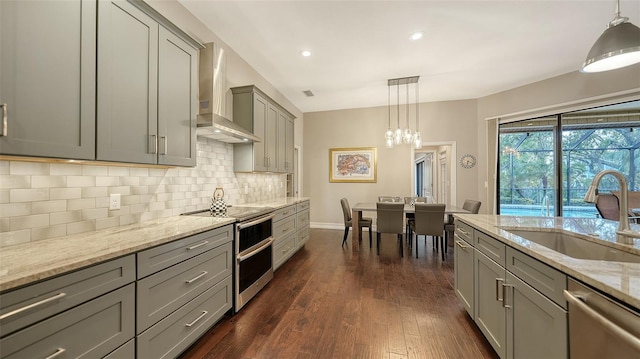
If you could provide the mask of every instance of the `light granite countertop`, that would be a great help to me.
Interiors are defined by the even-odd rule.
[[[236,222],[235,218],[179,216],[170,217],[124,226],[55,238],[5,247],[0,250],[0,291],[4,291],[115,258],[138,252],[142,250]],[[262,206],[277,209],[308,200],[304,197],[289,197],[255,203],[243,204],[237,206]]]
[[[590,260],[573,258],[508,232],[509,229],[524,229],[538,231],[560,230],[578,235],[585,240],[608,245],[618,250],[640,255],[640,239],[634,239],[634,244],[628,245],[616,243],[615,235],[619,222],[593,218],[526,217],[477,214],[454,214],[456,218],[522,252],[527,254],[575,278],[617,298],[626,303],[636,308],[640,308],[640,263],[628,263],[598,260]],[[632,225],[632,229],[640,231],[640,225]]]

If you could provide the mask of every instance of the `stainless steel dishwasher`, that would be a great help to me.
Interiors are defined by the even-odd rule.
[[[572,279],[568,279],[568,290],[564,290],[564,296],[569,305],[569,346],[570,358],[586,359],[591,358],[640,358],[640,314],[637,310],[627,307],[584,285]]]

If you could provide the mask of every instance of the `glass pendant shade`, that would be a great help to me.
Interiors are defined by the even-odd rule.
[[[415,149],[421,149],[422,147],[422,141],[420,133],[416,131],[412,139],[412,143]]]
[[[393,148],[394,146],[394,141],[393,137],[391,138],[386,138],[385,141],[386,148]]]
[[[620,16],[619,1],[618,1],[616,14],[613,20],[609,24],[607,28],[596,41],[589,52],[585,61],[582,66],[581,71],[587,73],[607,71],[624,67],[634,64],[640,63],[640,28],[628,22],[628,18]]]
[[[408,127],[404,129],[403,134],[403,142],[407,144],[411,143],[413,135],[410,129]]]
[[[403,135],[403,131],[399,127],[395,130],[394,137],[394,144],[398,145],[402,143]]]

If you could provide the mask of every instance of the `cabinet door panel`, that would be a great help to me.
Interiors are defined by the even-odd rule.
[[[547,298],[513,275],[508,273],[507,281],[513,286],[507,302],[511,306],[507,313],[507,328],[509,348],[509,358],[568,358],[567,331],[567,312]]]
[[[150,17],[128,2],[113,0],[99,2],[98,41],[98,128],[97,160],[145,163],[157,163],[157,126],[158,24]]]
[[[158,101],[159,108],[158,117],[159,154],[158,163],[169,165],[196,166],[196,126],[197,94],[195,90],[197,85],[197,51],[178,37],[161,26],[158,33],[160,38],[159,45]]]
[[[277,166],[278,164],[277,141],[277,134],[278,110],[276,107],[269,103],[267,109],[267,113],[265,127],[265,151],[267,158],[267,170],[271,171],[278,170]]]
[[[455,291],[457,296],[461,301],[469,314],[473,319],[475,315],[474,310],[474,248],[467,242],[461,238],[455,232],[454,236],[455,274]]]
[[[70,1],[0,1],[0,103],[7,103],[8,124],[6,136],[0,137],[0,153],[5,154],[84,159],[95,159],[95,119],[96,7],[95,1],[74,0]]]
[[[257,94],[254,94],[253,103],[253,124],[254,134],[262,139],[262,142],[257,142],[253,144],[254,158],[254,166],[257,171],[267,171],[267,144],[266,129],[267,121],[268,101]]]
[[[474,253],[475,263],[475,319],[476,323],[496,352],[501,358],[505,358],[506,352],[506,314],[502,301],[497,299],[503,297],[502,284],[497,279],[505,280],[505,269],[476,249]]]
[[[285,172],[293,173],[294,165],[293,163],[294,159],[294,120],[288,117],[285,123]]]

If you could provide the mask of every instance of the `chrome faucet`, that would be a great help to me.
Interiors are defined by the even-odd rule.
[[[620,188],[619,211],[619,226],[616,235],[616,242],[624,244],[633,244],[633,238],[640,238],[640,232],[631,230],[629,226],[628,216],[627,212],[628,208],[628,184],[624,175],[618,171],[610,170],[603,170],[595,175],[584,197],[584,201],[588,203],[596,203],[597,199],[597,189],[601,180],[605,175],[610,174],[614,176],[619,183]]]

